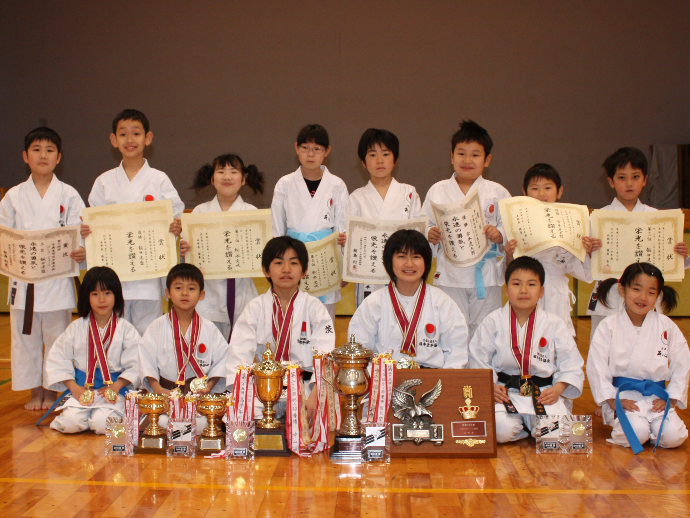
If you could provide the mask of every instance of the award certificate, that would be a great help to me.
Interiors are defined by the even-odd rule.
[[[343,281],[367,284],[387,284],[390,280],[385,270],[382,259],[383,249],[389,236],[396,231],[402,229],[409,229],[416,230],[426,236],[428,225],[428,217],[402,220],[377,220],[350,216],[347,220],[347,240],[345,248],[345,253]]]
[[[340,248],[337,244],[338,232],[334,232],[327,237],[318,241],[305,243],[309,256],[309,265],[306,277],[302,281],[301,285],[303,290],[316,297],[322,296],[332,292],[340,288],[342,265],[342,256]]]
[[[85,239],[86,245],[87,262],[89,266],[106,266],[115,270],[121,281],[140,280],[165,277],[172,266],[178,263],[177,254],[176,239],[169,231],[169,227],[173,220],[172,204],[170,200],[108,205],[83,209],[82,216],[84,223],[90,226],[92,233]]]
[[[589,236],[589,212],[587,206],[581,205],[543,202],[527,196],[520,196],[498,200],[499,208],[508,240],[516,239],[518,243],[514,254],[516,258],[525,255],[531,256],[539,252],[552,247],[561,247],[572,254],[581,261],[585,261],[586,251],[582,242],[582,236]]]
[[[263,277],[262,266],[262,252],[265,245],[271,238],[271,209],[259,210],[203,213],[181,214],[182,234],[191,247],[185,258],[186,262],[194,264],[202,271],[205,279],[223,279],[232,278]]]

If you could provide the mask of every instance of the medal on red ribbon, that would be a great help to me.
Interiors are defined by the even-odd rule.
[[[289,361],[289,357],[291,341],[291,336],[292,320],[295,300],[300,290],[296,290],[290,300],[284,315],[278,296],[273,292],[273,309],[272,334],[276,347],[276,351],[275,360],[279,362],[282,361]]]
[[[396,320],[403,336],[401,352],[413,357],[416,356],[417,346],[416,342],[417,332],[417,328],[421,315],[425,300],[426,288],[426,283],[422,282],[414,305],[411,319],[408,319],[406,312],[399,301],[398,294],[393,282],[388,284],[388,289],[392,304]]]
[[[200,333],[201,322],[198,313],[194,311],[191,322],[190,342],[188,342],[181,331],[178,318],[173,308],[168,314],[168,319],[171,326],[175,345],[175,351],[178,373],[175,383],[177,386],[174,391],[181,393],[186,380],[185,375],[187,365],[191,366],[197,377],[190,384],[190,389],[195,393],[205,388],[207,384],[207,377],[196,359],[196,349]]]
[[[107,357],[106,353],[116,328],[117,322],[117,318],[113,313],[102,334],[98,327],[93,313],[91,313],[89,319],[89,325],[86,380],[84,386],[87,390],[81,395],[80,400],[83,405],[88,405],[94,400],[94,393],[90,389],[94,384],[96,365],[100,368],[104,384],[108,386],[113,383],[107,362]],[[107,388],[104,395],[109,402],[114,403],[117,399],[117,393],[111,389]]]
[[[532,396],[532,387],[529,381],[531,377],[530,371],[531,361],[531,351],[534,332],[534,327],[536,319],[536,307],[528,318],[522,351],[520,351],[517,327],[517,318],[511,306],[510,311],[510,336],[513,355],[520,369],[521,379],[525,381],[520,387],[520,395],[529,397]]]

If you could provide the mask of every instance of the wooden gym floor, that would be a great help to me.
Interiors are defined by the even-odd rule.
[[[29,392],[11,392],[9,360],[0,360],[0,469],[0,517],[210,517],[214,516],[265,517],[393,516],[398,517],[528,516],[533,517],[590,516],[673,517],[690,515],[690,471],[687,441],[680,449],[651,452],[651,447],[635,457],[630,450],[605,443],[609,430],[595,417],[594,453],[589,456],[536,455],[533,438],[499,447],[497,459],[477,460],[394,459],[389,465],[341,466],[329,463],[326,453],[306,460],[296,457],[232,463],[217,459],[168,459],[162,456],[104,457],[104,437],[88,433],[69,436],[50,430],[47,425],[33,426],[40,414],[22,409]],[[9,359],[9,316],[0,314],[0,358]],[[576,319],[580,351],[586,355],[589,332],[589,319]],[[592,414],[595,408],[589,389],[575,403],[575,413]],[[347,318],[337,319],[338,345],[346,341]],[[690,319],[678,319],[678,323],[688,335]],[[690,424],[689,412],[680,411],[681,417]]]

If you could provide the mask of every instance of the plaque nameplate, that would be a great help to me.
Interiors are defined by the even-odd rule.
[[[165,436],[142,436],[140,442],[140,448],[147,450],[161,450],[165,449]]]
[[[222,438],[211,438],[199,437],[199,450],[219,450],[223,449]]]
[[[281,451],[283,448],[283,438],[279,435],[265,435],[257,433],[254,438],[254,451]]]
[[[460,422],[451,422],[451,434],[453,438],[468,437],[486,437],[486,421],[462,421]]]

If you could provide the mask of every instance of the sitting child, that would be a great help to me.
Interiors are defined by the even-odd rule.
[[[76,433],[90,429],[99,434],[104,434],[108,417],[124,416],[124,397],[127,387],[137,386],[139,382],[138,363],[138,345],[140,337],[134,326],[122,318],[124,306],[121,284],[115,272],[108,267],[93,267],[86,274],[81,284],[78,300],[78,313],[80,318],[72,322],[53,344],[46,363],[47,384],[50,390],[61,391],[68,389],[72,396],[58,409],[63,411],[52,422],[50,427],[64,433]]]
[[[662,294],[662,306],[665,312],[671,311],[677,305],[677,294],[673,288],[664,285],[663,275],[658,268],[648,263],[634,263],[627,267],[619,280],[607,279],[597,287],[597,297],[600,304],[607,305],[609,290],[618,282],[618,293],[623,303],[618,313],[605,317],[597,328],[590,346],[587,364],[588,377],[595,402],[602,407],[604,422],[614,427],[609,442],[625,446],[630,446],[635,454],[643,450],[642,445],[649,440],[656,446],[671,448],[680,446],[688,436],[687,428],[676,412],[674,407],[686,408],[690,367],[690,355],[687,342],[682,332],[670,318],[654,310],[658,297]]]
[[[486,368],[494,370],[494,387],[497,443],[521,440],[529,435],[524,426],[536,437],[536,415],[560,415],[569,414],[561,396],[575,398],[581,394],[584,380],[583,360],[565,323],[559,316],[537,308],[539,300],[543,295],[545,273],[541,264],[534,258],[523,256],[512,261],[505,271],[505,290],[508,300],[504,307],[494,311],[485,318],[470,342],[470,368]]]

